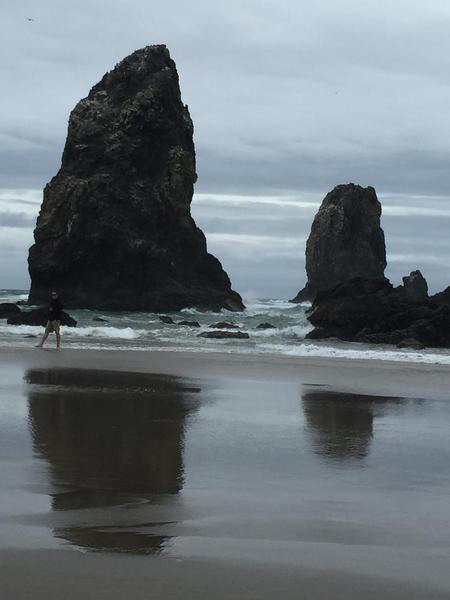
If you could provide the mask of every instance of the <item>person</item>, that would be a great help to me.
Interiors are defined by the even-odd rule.
[[[62,317],[63,307],[56,291],[52,291],[51,294],[51,299],[48,311],[48,320],[42,340],[37,346],[38,348],[42,348],[50,333],[54,332],[56,336],[56,344],[57,350],[60,350],[61,343],[60,326]]]

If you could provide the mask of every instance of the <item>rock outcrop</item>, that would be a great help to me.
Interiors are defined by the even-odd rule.
[[[19,311],[19,313],[11,316],[7,319],[7,324],[14,325],[20,325],[45,326],[48,320],[48,308],[46,307],[39,308],[27,311]],[[78,322],[65,312],[62,312],[61,325],[72,327],[76,327]]]
[[[185,307],[239,310],[244,309],[241,297],[231,289],[230,280],[217,259],[207,252],[206,239],[192,218],[190,210],[196,173],[193,127],[187,106],[182,104],[176,67],[165,46],[159,45],[138,50],[123,60],[94,87],[86,98],[80,101],[71,113],[61,169],[44,190],[44,198],[34,234],[35,242],[29,252],[29,269],[31,278],[30,303],[39,304],[47,301],[49,291],[54,288],[65,298],[65,306],[117,310],[178,310]]]
[[[381,206],[373,187],[364,188],[351,183],[336,186],[324,199],[314,219],[306,247],[306,262],[307,284],[292,301],[297,302],[314,299],[319,291],[331,289],[340,283],[359,277],[376,280],[383,278],[386,265],[386,256],[384,234],[380,226]]]
[[[21,310],[20,309],[16,304],[12,303],[0,303],[0,319],[6,319],[21,314]]]
[[[312,339],[319,339],[333,337],[348,341],[371,343],[393,344],[403,347],[419,348],[424,347],[450,347],[450,306],[444,301],[448,298],[443,294],[424,299],[413,299],[408,287],[400,286],[394,288],[386,278],[376,280],[358,278],[340,284],[331,290],[319,292],[314,300],[308,319],[316,328],[305,337]]]
[[[200,333],[197,337],[217,339],[249,339],[249,334],[245,332],[235,331],[211,331],[209,332],[204,332]]]
[[[407,292],[413,300],[420,301],[425,301],[428,297],[428,284],[419,269],[410,273],[410,275],[402,278],[404,287]]]

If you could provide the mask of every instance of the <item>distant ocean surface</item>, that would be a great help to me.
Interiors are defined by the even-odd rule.
[[[73,310],[67,311],[79,322],[76,328],[62,327],[63,347],[81,349],[126,350],[152,351],[219,352],[256,355],[265,354],[305,357],[329,357],[356,359],[371,359],[442,364],[450,364],[450,350],[433,349],[418,351],[399,349],[389,346],[348,343],[335,340],[313,341],[306,340],[305,336],[312,328],[306,317],[307,303],[299,305],[278,299],[262,299],[245,302],[247,309],[242,313],[234,313],[224,310],[220,312],[201,312],[194,309],[185,309],[168,315],[177,323],[182,320],[197,321],[201,327],[197,328],[187,326],[164,324],[159,317],[165,313],[95,311],[91,310]],[[0,319],[0,347],[29,347],[34,345],[43,332],[42,327],[7,325],[6,320]],[[225,320],[239,326],[239,330],[249,333],[250,339],[237,339],[223,340],[199,338],[198,334],[204,331],[211,331],[210,325]],[[0,303],[26,300],[29,291],[0,289]],[[256,329],[259,323],[270,322],[275,329]],[[52,335],[47,347],[55,346]]]

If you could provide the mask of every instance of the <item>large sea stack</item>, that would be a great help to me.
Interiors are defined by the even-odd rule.
[[[318,292],[331,289],[339,284],[357,277],[376,280],[383,279],[386,265],[386,257],[384,233],[380,225],[381,206],[373,187],[365,188],[352,183],[344,185],[339,185],[326,195],[314,219],[306,247],[306,262],[307,284],[292,301],[301,302],[305,300],[313,300]]]
[[[87,98],[80,101],[70,115],[68,134],[59,172],[45,188],[43,202],[34,234],[35,242],[29,252],[29,269],[31,277],[30,303],[37,304],[47,301],[49,289],[56,289],[62,296],[65,306],[119,310],[176,310],[186,307],[243,310],[242,298],[231,289],[230,280],[218,260],[207,252],[205,236],[192,219],[190,209],[196,173],[193,127],[187,106],[182,104],[176,67],[165,45],[145,47],[125,58],[92,89]]]

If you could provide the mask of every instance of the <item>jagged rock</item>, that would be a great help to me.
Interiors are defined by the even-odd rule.
[[[256,329],[275,329],[276,327],[270,323],[269,322],[265,322],[257,325]]]
[[[223,329],[235,329],[239,328],[239,326],[233,323],[225,322],[216,322],[218,323],[210,324],[209,326],[210,328]]]
[[[309,339],[319,339],[327,337],[335,337],[343,340],[370,343],[399,344],[406,340],[415,340],[423,347],[450,347],[450,308],[447,304],[438,302],[435,298],[422,301],[414,300],[403,286],[394,287],[387,279],[374,280],[358,278],[340,284],[331,290],[318,292],[313,303],[312,309],[307,316],[309,320],[316,328],[305,336]]]
[[[409,276],[403,276],[403,285],[405,289],[412,299],[418,301],[425,301],[428,297],[428,287],[427,283],[420,270],[416,270],[411,272]]]
[[[6,319],[15,315],[19,315],[21,312],[21,310],[16,304],[12,303],[0,303],[0,319]]]
[[[187,326],[198,328],[200,327],[200,323],[196,322],[198,321],[192,321],[185,320],[178,322],[178,325]]]
[[[430,296],[430,300],[433,304],[440,305],[446,305],[450,307],[450,286],[443,290],[444,291],[438,293],[431,297]]]
[[[47,300],[49,290],[56,289],[65,299],[65,306],[94,309],[162,311],[193,307],[209,310],[240,310],[244,308],[241,297],[231,289],[229,278],[216,258],[207,252],[205,236],[192,219],[190,208],[196,174],[193,127],[187,106],[182,104],[176,67],[164,45],[143,48],[126,57],[93,88],[87,97],[79,102],[70,115],[68,133],[60,171],[44,189],[44,199],[34,234],[35,242],[29,252],[29,271],[32,278],[29,303],[38,304]]]
[[[168,316],[162,315],[163,316],[159,316],[160,321],[166,324],[175,324],[175,322],[172,318]]]
[[[18,325],[45,326],[48,320],[48,308],[42,307],[28,311],[23,311],[7,319],[7,324]],[[62,325],[70,327],[76,327],[78,322],[65,312],[63,312],[61,322]]]
[[[222,339],[247,339],[250,337],[248,333],[243,332],[219,331],[212,331],[210,332],[204,332],[200,333],[197,337],[207,338]]]
[[[336,186],[324,199],[314,219],[306,247],[306,262],[307,284],[291,302],[301,302],[307,300],[313,300],[319,291],[331,289],[340,283],[359,277],[370,279],[383,279],[386,265],[386,256],[384,234],[380,226],[381,206],[373,187],[364,188],[351,183]]]

